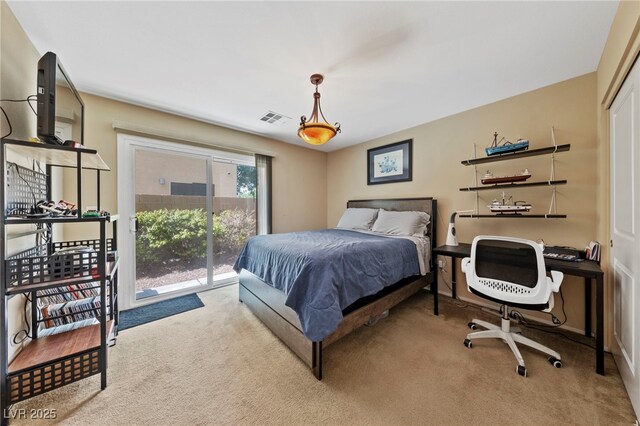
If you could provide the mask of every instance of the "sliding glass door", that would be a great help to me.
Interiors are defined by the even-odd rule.
[[[193,147],[120,134],[118,151],[119,209],[123,219],[129,219],[128,229],[121,229],[121,261],[125,285],[123,307],[127,308],[236,282],[237,276],[232,267],[239,252],[248,238],[256,233],[256,205],[255,200],[256,184],[255,159],[251,156]]]
[[[249,237],[256,234],[256,171],[255,164],[226,161],[217,157],[213,162],[212,175],[215,191],[213,199],[213,269],[214,277],[221,282],[236,278],[237,274],[233,270],[233,265],[240,251]]]
[[[201,290],[209,285],[207,262],[208,245],[207,238],[208,195],[207,190],[207,158],[205,157],[145,148],[135,148],[133,153],[135,166],[135,194],[134,207],[137,229],[135,233],[135,265],[136,269],[135,290],[136,300],[187,290]]]

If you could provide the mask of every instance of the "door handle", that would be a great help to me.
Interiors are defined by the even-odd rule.
[[[139,224],[137,216],[132,216],[134,217],[130,217],[130,232],[133,233],[137,233],[139,229]]]

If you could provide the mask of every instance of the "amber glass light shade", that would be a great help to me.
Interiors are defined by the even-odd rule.
[[[298,130],[298,136],[306,142],[313,145],[321,145],[327,142],[336,135],[336,130],[333,126],[323,123],[307,123],[303,126],[300,126]]]
[[[306,116],[301,117],[300,126],[298,130],[298,136],[307,143],[314,145],[322,145],[327,142],[337,134],[341,132],[340,125],[338,122],[333,126],[328,123],[323,114],[320,105],[320,94],[317,86],[323,82],[323,76],[319,74],[313,74],[310,79],[311,83],[315,85],[314,102],[312,113],[308,120]],[[321,117],[324,121],[320,121]]]

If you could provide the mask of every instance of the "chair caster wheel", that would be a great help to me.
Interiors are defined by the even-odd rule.
[[[468,325],[469,328],[473,330],[476,330],[477,328],[477,324],[473,322],[469,322]]]
[[[562,361],[554,357],[550,357],[549,359],[548,357],[548,362],[556,368],[561,368],[562,366]]]
[[[464,345],[468,348],[472,348],[472,343],[470,339],[465,339],[464,341]]]
[[[516,372],[520,375],[524,377],[527,377],[527,371],[525,366],[518,365],[516,368]]]

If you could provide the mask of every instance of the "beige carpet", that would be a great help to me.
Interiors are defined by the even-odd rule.
[[[594,372],[595,356],[593,350],[553,335],[525,330],[524,334],[534,337],[558,350],[563,356],[564,368],[554,369],[542,354],[523,349],[530,376],[524,379],[514,372],[516,362],[510,350],[500,341],[477,342],[471,350],[461,344],[468,330],[466,324],[478,311],[473,308],[462,308],[444,297],[439,318],[432,315],[432,298],[423,292],[392,310],[390,316],[373,327],[363,327],[325,350],[324,381],[318,382],[310,372],[237,298],[237,285],[199,294],[206,307],[121,332],[116,346],[110,350],[109,387],[104,391],[99,391],[99,375],[18,404],[16,408],[52,408],[57,410],[58,420],[65,424],[144,425],[267,424],[570,424],[632,424],[635,417],[611,355],[606,356],[606,377],[599,376]],[[31,424],[51,424],[55,422],[42,420]],[[494,322],[499,318],[481,315]]]

